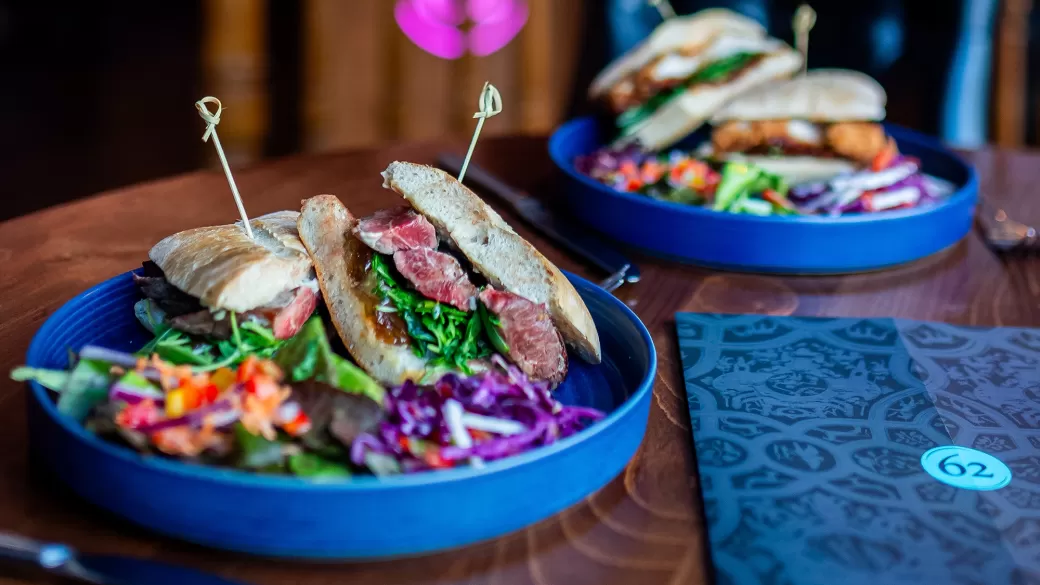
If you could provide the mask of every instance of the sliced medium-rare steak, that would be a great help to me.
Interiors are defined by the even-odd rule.
[[[193,335],[208,337],[220,340],[230,339],[231,335],[230,321],[225,314],[222,319],[217,319],[214,313],[207,309],[173,317],[169,322],[170,326],[175,329]]]
[[[471,301],[477,294],[477,289],[471,282],[457,259],[448,254],[425,248],[397,251],[393,256],[396,268],[415,288],[418,292],[430,299],[451,305],[463,311],[470,311]]]
[[[554,385],[562,381],[567,371],[567,356],[562,337],[554,325],[546,308],[516,294],[500,291],[487,287],[480,292],[479,297],[488,310],[499,318],[502,337],[509,349],[508,356],[525,374],[534,379],[548,380]]]
[[[310,288],[306,286],[301,286],[294,291],[293,299],[285,306],[278,310],[271,321],[271,327],[276,339],[289,339],[295,335],[314,311],[317,305],[318,295]]]
[[[288,339],[294,336],[315,310],[319,296],[309,286],[302,286],[287,294],[290,300],[280,307],[265,307],[252,310],[245,313],[236,314],[236,320],[240,324],[251,318],[258,319],[260,323],[271,328],[276,339]],[[218,339],[229,339],[231,335],[230,320],[226,312],[221,312],[221,318],[217,320],[217,314],[207,309],[175,316],[170,319],[170,324],[173,328],[190,334],[211,337]]]
[[[394,209],[382,210],[359,221],[353,233],[363,242],[377,252],[389,255],[401,250],[407,250],[423,248],[435,249],[437,245],[436,231],[433,225],[424,217],[407,207],[399,207]]]

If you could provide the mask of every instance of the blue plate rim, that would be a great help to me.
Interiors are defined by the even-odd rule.
[[[957,161],[968,173],[968,180],[950,196],[938,204],[929,206],[867,214],[852,214],[835,217],[825,216],[759,216],[747,214],[736,214],[642,196],[615,190],[576,170],[573,161],[563,160],[559,152],[562,136],[576,126],[595,123],[594,116],[584,116],[565,121],[551,135],[548,142],[549,154],[555,165],[573,179],[602,193],[622,199],[631,203],[646,205],[664,211],[678,212],[706,218],[722,219],[739,218],[741,222],[763,223],[843,225],[878,222],[925,215],[937,212],[948,206],[974,200],[978,185],[978,179],[976,169],[956,153],[928,137],[908,128],[892,124],[885,123],[886,128],[895,130],[903,136],[896,141],[907,141],[939,151]]]
[[[316,480],[260,474],[247,471],[180,462],[155,456],[144,456],[129,449],[106,441],[90,432],[80,423],[57,411],[56,403],[38,382],[30,380],[31,396],[54,421],[88,446],[130,464],[140,465],[157,472],[203,481],[255,488],[292,489],[311,491],[343,491],[347,492],[392,490],[462,481],[495,474],[534,463],[589,440],[627,416],[652,390],[658,367],[656,349],[648,329],[631,309],[616,297],[583,278],[567,271],[562,271],[572,283],[586,286],[596,294],[605,295],[636,327],[648,350],[650,359],[645,374],[629,397],[604,418],[578,433],[547,446],[489,463],[479,469],[469,466],[456,469],[430,471],[386,477],[356,476],[343,480]],[[31,365],[34,354],[42,352],[40,345],[61,318],[75,309],[75,302],[96,294],[101,287],[118,279],[127,278],[132,271],[128,271],[96,284],[65,302],[60,308],[49,316],[33,336],[26,355],[26,363]]]

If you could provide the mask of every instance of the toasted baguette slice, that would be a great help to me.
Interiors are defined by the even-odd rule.
[[[250,239],[240,223],[191,229],[164,238],[149,251],[149,258],[163,270],[168,281],[179,289],[198,298],[205,307],[242,312],[265,306],[282,293],[300,286],[309,276],[312,264],[298,236],[296,225],[298,213],[294,211],[279,211],[250,220],[255,239]]]
[[[397,385],[407,380],[421,381],[427,372],[426,361],[414,354],[407,340],[390,341],[379,334],[374,319],[373,307],[366,304],[360,282],[351,274],[351,245],[364,246],[350,233],[358,222],[336,196],[320,195],[304,200],[298,223],[300,238],[313,259],[319,285],[336,329],[346,348],[356,362],[374,378],[385,384]]]
[[[582,358],[591,363],[599,363],[601,359],[600,340],[592,317],[580,296],[560,270],[513,230],[497,213],[451,175],[430,166],[395,161],[383,172],[384,186],[402,195],[413,207],[433,223],[440,235],[446,239],[470,261],[474,269],[486,277],[493,286],[547,306],[553,322],[566,341]]]

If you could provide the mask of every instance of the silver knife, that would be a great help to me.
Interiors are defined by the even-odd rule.
[[[641,272],[629,259],[583,229],[573,225],[562,225],[540,201],[512,187],[486,170],[471,162],[467,170],[466,181],[494,195],[508,205],[533,228],[563,248],[580,257],[611,276],[599,285],[611,291],[622,284],[639,282]],[[463,157],[450,153],[443,153],[438,156],[438,165],[456,175],[461,169]]]
[[[12,533],[0,532],[0,561],[14,562],[40,569],[50,574],[77,582],[100,585],[243,585],[216,576],[185,568],[149,560],[126,557],[91,555],[80,554],[72,548],[63,544],[43,542]]]

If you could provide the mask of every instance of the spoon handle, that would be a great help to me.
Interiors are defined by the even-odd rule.
[[[74,557],[74,551],[68,547],[60,544],[46,543],[16,534],[5,532],[0,532],[0,560],[6,560],[34,564],[48,570],[52,570],[65,564]]]

